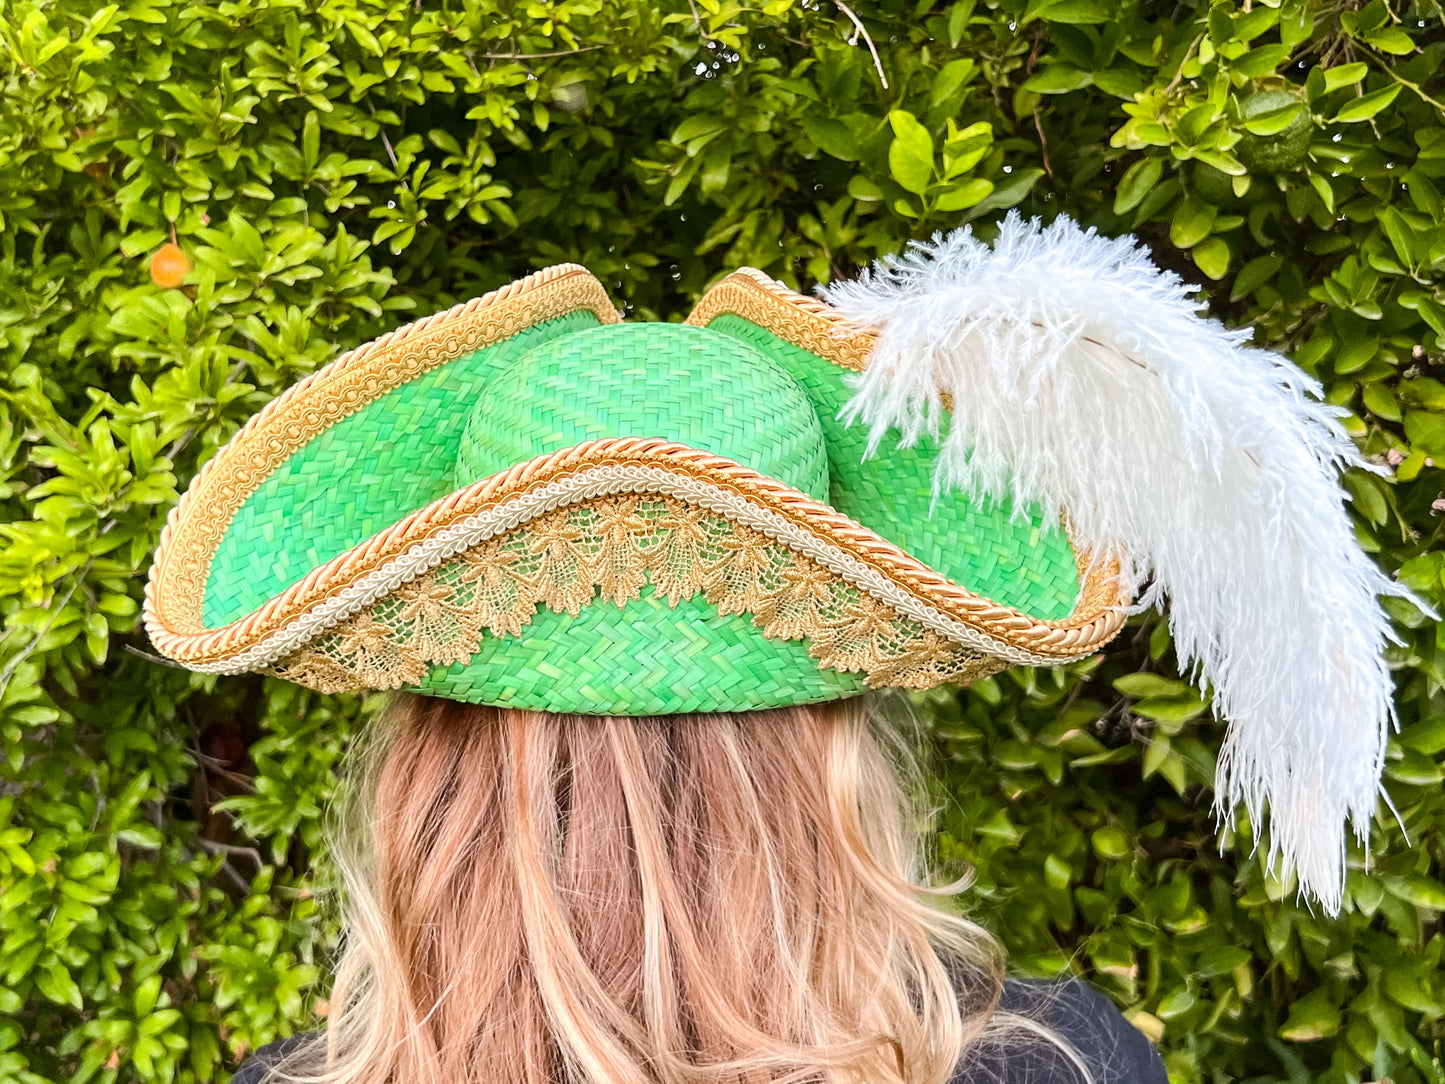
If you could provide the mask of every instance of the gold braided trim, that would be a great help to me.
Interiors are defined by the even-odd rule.
[[[561,265],[534,274],[478,298],[407,325],[342,355],[266,404],[202,469],[170,514],[160,539],[145,596],[146,619],[174,629],[199,626],[208,569],[227,527],[246,498],[288,458],[325,429],[405,383],[445,363],[511,337],[539,323],[581,311],[592,311],[605,324],[621,320],[601,284],[580,265]]]
[[[578,494],[566,502],[576,504],[626,488],[637,493],[643,474],[654,491],[667,479],[676,479],[673,488],[725,494],[733,511],[717,511],[735,522],[750,508],[760,517],[773,516],[799,539],[790,548],[811,553],[832,565],[852,562],[880,585],[874,592],[880,599],[891,592],[913,601],[906,607],[935,613],[961,630],[953,639],[992,642],[991,654],[1014,655],[1013,662],[1056,662],[1084,656],[1114,635],[1124,619],[1115,563],[1084,566],[1080,603],[1067,619],[1044,622],[972,593],[833,508],[731,460],[674,443],[648,438],[616,438],[589,442],[534,459],[458,491],[409,516],[350,551],[322,565],[251,614],[220,629],[206,630],[197,618],[187,625],[173,625],[148,606],[146,627],[158,651],[193,667],[223,670],[227,659],[254,655],[268,638],[291,635],[311,615],[339,605],[368,577],[382,574],[473,520],[543,498],[550,487],[568,485]],[[518,523],[553,509],[553,505],[519,517]]]
[[[863,372],[876,340],[874,332],[855,328],[844,320],[837,311],[820,300],[795,292],[756,269],[742,268],[723,279],[705,293],[686,319],[687,324],[703,327],[722,314],[736,315],[763,328],[783,340],[852,371]]]
[[[1008,663],[947,640],[754,529],[674,498],[622,494],[547,513],[441,564],[282,659],[264,671],[323,692],[394,688],[420,682],[433,666],[468,662],[486,635],[520,637],[541,606],[576,616],[586,604],[626,606],[647,582],[673,605],[700,594],[722,614],[748,614],[769,639],[809,641],[809,652],[821,667],[865,674],[868,685],[928,688],[944,682],[969,682],[1002,669]]]

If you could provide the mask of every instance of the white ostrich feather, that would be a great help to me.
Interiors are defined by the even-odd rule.
[[[1228,822],[1241,803],[1257,827],[1269,807],[1268,861],[1334,914],[1342,904],[1348,823],[1364,841],[1375,806],[1387,737],[1395,721],[1384,647],[1392,632],[1376,595],[1411,596],[1377,568],[1356,543],[1337,475],[1344,467],[1365,465],[1314,381],[1280,356],[1249,346],[1250,334],[1203,318],[1187,284],[1156,267],[1132,238],[1108,240],[1061,217],[1045,229],[1014,214],[991,249],[963,229],[881,262],[858,280],[826,287],[824,297],[853,325],[879,328],[877,346],[842,416],[868,425],[871,451],[896,427],[905,446],[941,430],[944,392],[953,400],[937,467],[936,487],[1012,495],[1021,507],[1036,503],[1052,514],[1066,510],[1074,539],[1098,555],[1115,554],[1141,608],[1168,600],[1169,625],[1181,662],[1214,688],[1214,711],[1229,723],[1218,767],[1214,808]]]

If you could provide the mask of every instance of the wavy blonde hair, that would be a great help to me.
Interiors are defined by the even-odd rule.
[[[283,1065],[281,1077],[347,1084],[943,1084],[971,1042],[1010,1023],[997,1009],[1002,979],[1002,953],[986,931],[939,908],[921,880],[921,844],[906,751],[864,701],[748,713],[635,718],[552,715],[405,696],[394,702],[362,763],[337,855],[347,894],[346,930],[326,1036]]]

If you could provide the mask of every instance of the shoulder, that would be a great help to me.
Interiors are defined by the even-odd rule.
[[[316,1036],[308,1035],[300,1035],[276,1041],[260,1048],[244,1060],[236,1072],[231,1078],[230,1084],[263,1084],[271,1070],[280,1066],[288,1057],[297,1052]]]
[[[1094,1084],[1168,1084],[1161,1058],[1145,1036],[1127,1022],[1110,1000],[1085,983],[1073,980],[1063,982],[1007,980],[1000,1001],[1001,1024],[1013,1024],[1013,1028],[1001,1028],[998,1036],[987,1036],[968,1050],[953,1084],[1073,1084],[1084,1080],[1071,1056],[1045,1036],[1050,1032],[1064,1040],[1088,1069]]]

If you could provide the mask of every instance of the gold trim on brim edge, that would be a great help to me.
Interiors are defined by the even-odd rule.
[[[240,654],[340,595],[355,583],[463,520],[562,480],[598,479],[597,496],[606,494],[608,467],[650,467],[734,494],[762,513],[774,514],[808,540],[809,557],[836,552],[878,573],[889,586],[1000,645],[993,653],[1015,656],[1015,661],[1062,662],[1086,655],[1115,634],[1125,618],[1114,563],[1089,568],[1075,612],[1063,620],[1045,622],[972,594],[858,523],[802,493],[728,459],[658,439],[622,438],[594,441],[534,459],[462,489],[405,518],[358,547],[322,565],[251,614],[219,629],[206,630],[195,617],[189,624],[176,624],[157,603],[176,578],[167,576],[170,553],[162,547],[146,593],[145,623],[157,650],[186,664],[211,664]]]
[[[686,318],[688,324],[704,327],[720,315],[736,315],[766,330],[780,339],[854,372],[863,372],[876,341],[875,332],[851,327],[826,303],[796,292],[754,268],[742,268],[730,274],[707,291]]]
[[[928,688],[948,682],[967,683],[1003,669],[1009,661],[951,640],[909,618],[810,559],[758,531],[676,498],[631,491],[557,508],[472,547],[399,586],[262,669],[266,673],[327,693],[395,688],[422,683],[433,667],[469,663],[487,638],[522,637],[542,607],[577,617],[585,606],[635,603],[648,583],[673,606],[700,595],[722,615],[748,616],[768,640],[803,640],[819,668],[863,674],[867,685]]]

